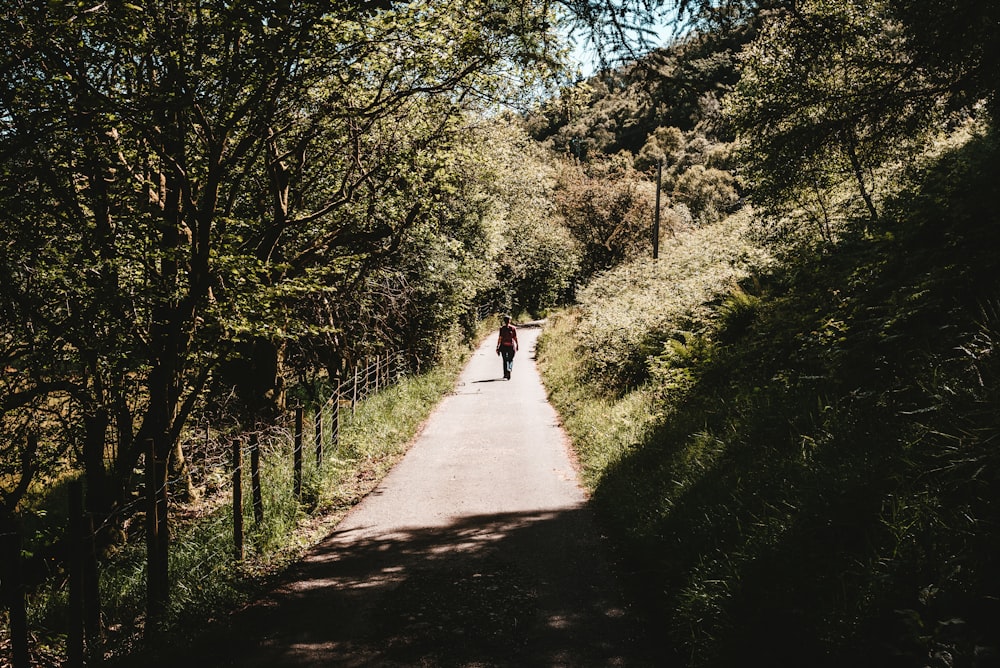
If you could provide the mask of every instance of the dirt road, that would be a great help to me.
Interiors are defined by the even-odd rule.
[[[635,631],[603,559],[601,546],[570,458],[565,438],[543,389],[532,357],[539,330],[523,326],[519,331],[521,346],[510,381],[504,381],[492,338],[481,345],[459,379],[455,392],[441,403],[402,462],[267,598],[234,616],[231,630],[195,652],[201,665],[274,666],[651,666],[639,655],[632,638]]]

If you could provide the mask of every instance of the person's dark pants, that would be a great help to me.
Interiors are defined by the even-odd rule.
[[[516,352],[513,347],[501,346],[500,351],[503,362],[503,368],[504,378],[509,379],[511,375],[513,360]]]

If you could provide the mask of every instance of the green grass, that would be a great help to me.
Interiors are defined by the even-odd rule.
[[[244,476],[244,520],[246,535],[246,558],[238,563],[234,556],[231,493],[223,480],[223,489],[193,505],[172,507],[170,562],[171,592],[170,607],[156,643],[176,643],[203,630],[205,625],[260,594],[276,575],[326,535],[347,512],[371,491],[405,452],[416,432],[442,397],[450,391],[471,350],[449,338],[447,358],[430,372],[408,377],[357,404],[355,411],[342,406],[339,446],[326,445],[323,465],[317,469],[312,448],[312,416],[306,416],[305,448],[302,502],[292,495],[292,440],[289,434],[278,434],[262,441],[262,485],[265,520],[258,526],[254,521],[248,476]],[[145,549],[140,530],[132,540],[120,546],[101,563],[102,612],[107,629],[108,649],[117,655],[132,652],[141,646],[145,609]],[[58,657],[65,637],[65,580],[56,576],[29,598],[29,623],[36,635],[36,649],[49,645]]]
[[[1000,224],[996,213],[998,149],[991,134],[948,149],[928,159],[889,203],[883,226],[872,235],[844,233],[835,245],[770,246],[781,262],[740,283],[744,292],[720,289],[705,297],[684,298],[619,343],[608,335],[602,359],[640,360],[641,373],[618,374],[604,393],[593,393],[594,367],[578,360],[591,354],[592,334],[569,313],[544,335],[542,365],[549,391],[586,465],[594,504],[630,569],[653,625],[681,666],[732,666],[760,656],[773,666],[987,666],[1000,659],[996,630],[1000,625],[1000,455],[995,443],[1000,423]],[[672,286],[697,284],[694,274],[712,265],[684,260],[662,268],[663,285],[636,284],[638,295],[666,294]],[[584,291],[580,312],[607,312],[638,298],[621,284]]]
[[[648,431],[653,423],[653,394],[648,386],[628,391],[619,396],[610,397],[600,393],[595,394],[591,385],[577,381],[587,376],[589,367],[585,356],[580,355],[574,345],[563,345],[571,341],[579,326],[580,314],[577,309],[551,316],[537,347],[538,358],[546,373],[546,382],[549,388],[559,388],[551,396],[569,433],[573,435],[585,485],[592,489],[606,470],[648,437]]]

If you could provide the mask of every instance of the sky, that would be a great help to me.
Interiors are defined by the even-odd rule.
[[[578,33],[570,37],[570,31],[568,27],[562,31],[565,38],[573,41],[571,56],[572,60],[579,65],[583,77],[589,77],[598,71],[600,64],[596,50],[583,30],[578,30]],[[645,36],[648,43],[646,52],[666,46],[676,38],[677,33],[673,24],[676,19],[676,13],[672,12],[668,15],[664,15],[657,24],[651,27],[650,33]]]

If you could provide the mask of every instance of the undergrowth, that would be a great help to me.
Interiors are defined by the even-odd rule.
[[[871,233],[845,231],[834,245],[770,246],[780,261],[733,289],[668,307],[661,320],[646,319],[635,334],[605,338],[600,361],[588,364],[579,359],[593,355],[591,335],[575,312],[562,316],[541,342],[543,370],[551,395],[583,457],[595,505],[635,580],[656,627],[681,666],[732,666],[750,662],[781,666],[994,666],[1000,664],[1000,507],[1000,451],[997,447],[1000,393],[1000,223],[996,215],[998,150],[994,135],[982,135],[927,160],[888,204],[880,227]],[[665,294],[703,266],[687,260],[660,268],[663,285],[634,289],[643,294]],[[581,294],[583,313],[617,309],[636,297],[597,287]],[[639,372],[600,375],[607,359],[644,365]],[[608,384],[605,392],[594,392],[595,375]],[[631,420],[633,429],[606,428]]]
[[[327,448],[321,468],[310,456],[304,458],[302,499],[293,497],[291,440],[284,437],[262,446],[263,523],[255,523],[249,492],[244,492],[245,558],[237,563],[233,547],[233,510],[229,490],[202,499],[194,505],[179,504],[172,507],[170,560],[171,596],[166,618],[157,633],[144,639],[145,547],[140,538],[120,545],[100,563],[101,605],[106,627],[106,648],[109,654],[123,656],[145,649],[154,652],[160,645],[180,642],[204,632],[207,625],[260,594],[281,571],[323,538],[352,507],[373,489],[405,451],[416,432],[441,397],[450,390],[471,349],[448,338],[449,353],[440,365],[428,372],[408,377],[359,403],[354,411],[347,407],[341,409],[339,447]],[[31,626],[49,639],[43,643],[56,658],[62,653],[66,601],[65,580],[56,576],[29,597]]]
[[[684,232],[663,241],[659,260],[640,259],[628,262],[606,272],[579,292],[580,318],[574,336],[587,351],[586,362],[594,380],[606,388],[634,385],[647,378],[646,357],[660,351],[663,339],[697,336],[711,328],[717,314],[711,301],[737,288],[739,282],[756,273],[766,272],[772,261],[769,253],[751,240],[754,223],[751,209],[746,209],[716,224]]]

